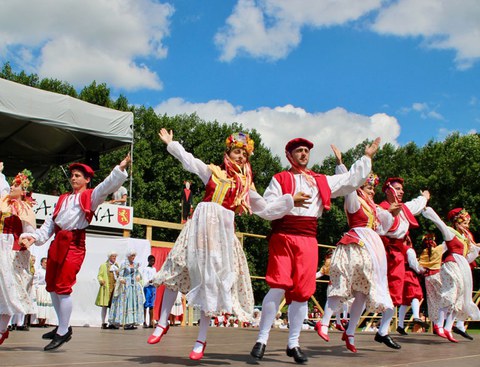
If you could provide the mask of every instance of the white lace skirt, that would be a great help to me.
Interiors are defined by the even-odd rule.
[[[428,314],[430,320],[434,322],[438,320],[439,307],[441,302],[441,288],[442,286],[440,272],[426,277],[425,278],[425,285],[427,298]]]
[[[189,305],[198,307],[208,315],[215,316],[224,312],[233,313],[242,321],[248,321],[253,313],[254,301],[247,261],[240,243],[234,232],[234,213],[215,203],[207,202],[202,202],[197,207],[192,218],[186,223],[162,267],[154,278],[154,285],[164,285],[173,291],[179,291],[185,294]]]

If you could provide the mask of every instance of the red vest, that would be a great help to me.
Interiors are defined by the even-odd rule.
[[[330,210],[331,204],[331,190],[329,186],[325,175],[320,174],[312,172],[311,174],[314,178],[316,182],[321,200],[325,210]],[[274,177],[279,183],[282,189],[282,194],[289,194],[294,195],[295,191],[295,183],[294,174],[289,171],[282,171],[282,172],[275,174]]]
[[[94,189],[86,189],[81,193],[79,198],[82,211],[85,213],[85,217],[89,224],[92,221],[94,213],[91,209],[91,196]],[[54,221],[57,216],[64,201],[68,196],[73,193],[65,193],[67,194],[62,194],[59,198],[53,214]]]
[[[402,210],[406,217],[409,223],[411,228],[417,228],[420,226],[419,225],[415,217],[411,212],[406,205],[402,203]],[[398,227],[400,223],[400,219],[398,215],[394,217],[394,222],[392,226],[389,230],[389,232],[394,232]],[[384,201],[379,204],[382,208],[386,210],[390,207],[390,203],[386,202],[388,201]]]

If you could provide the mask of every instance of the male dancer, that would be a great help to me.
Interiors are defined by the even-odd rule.
[[[307,168],[313,143],[303,138],[297,138],[288,142],[285,148],[286,156],[292,166],[290,170],[278,173],[272,179],[264,195],[267,202],[287,193],[293,194],[301,193],[312,198],[310,204],[292,209],[288,215],[272,222],[272,233],[269,240],[269,258],[266,279],[267,283],[271,288],[263,300],[259,336],[250,354],[257,359],[263,358],[271,326],[278,311],[281,300],[285,295],[289,310],[289,337],[286,352],[287,356],[293,357],[296,363],[305,363],[308,359],[299,346],[299,338],[304,318],[308,310],[307,301],[316,290],[316,271],[318,264],[318,246],[316,236],[317,218],[322,216],[323,210],[330,210],[330,198],[345,195],[352,192],[363,184],[371,170],[371,159],[377,150],[380,142],[380,137],[364,149],[366,154],[353,165],[348,173],[331,176],[327,176],[315,173]]]
[[[86,253],[85,244],[85,230],[91,221],[98,206],[105,201],[108,195],[117,190],[124,182],[129,177],[125,169],[130,163],[129,153],[124,159],[110,174],[105,180],[93,189],[86,188],[94,176],[93,168],[81,163],[74,163],[68,166],[71,174],[70,181],[73,191],[60,196],[52,216],[46,219],[43,225],[33,233],[27,233],[20,235],[27,248],[34,243],[39,246],[45,243],[55,233],[55,237],[50,246],[48,252],[48,259],[46,273],[46,290],[50,292],[58,320],[58,327],[42,336],[43,339],[51,339],[51,342],[43,350],[54,350],[70,340],[72,336],[72,329],[69,324],[73,306],[71,296],[72,288],[76,281],[76,276],[80,269]]]
[[[393,202],[401,204],[398,215],[395,216],[393,224],[386,235],[382,237],[387,255],[388,279],[389,290],[394,306],[400,306],[403,302],[403,296],[405,277],[405,255],[408,249],[409,237],[409,229],[420,227],[415,216],[420,214],[425,207],[430,197],[429,190],[421,191],[421,195],[409,202],[403,203],[402,199],[404,194],[403,187],[404,180],[399,177],[391,177],[386,180],[382,188],[386,196],[386,200],[379,205],[387,210]],[[382,343],[393,349],[400,349],[400,345],[393,340],[388,333],[391,321],[393,317],[393,309],[387,309],[383,314],[378,332],[375,337],[375,341]]]

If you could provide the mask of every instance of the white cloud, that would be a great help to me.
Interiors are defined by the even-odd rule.
[[[286,57],[291,50],[298,46],[301,41],[302,30],[307,27],[320,28],[347,24],[363,28],[369,26],[371,30],[383,35],[387,34],[402,37],[418,37],[427,48],[455,51],[455,63],[459,69],[467,69],[480,58],[480,2],[476,0],[453,1],[449,0],[405,0],[391,1],[369,0],[359,1],[341,0],[337,1],[325,0],[238,0],[233,12],[228,18],[225,25],[215,36],[215,41],[221,52],[220,60],[229,61],[243,53],[255,58],[278,59]],[[375,20],[370,24],[367,15],[376,16]]]
[[[350,21],[355,20],[381,5],[381,0],[365,0],[361,1],[339,0],[334,2],[327,0],[239,0],[232,13],[226,21],[226,25],[216,34],[215,39],[216,44],[221,50],[221,60],[230,61],[241,53],[245,53],[253,57],[272,59],[280,59],[286,57],[293,48],[297,47],[301,40],[301,29],[307,26],[317,28],[343,24]]]
[[[321,163],[325,157],[331,154],[330,144],[334,144],[344,152],[367,139],[372,140],[378,136],[382,137],[382,143],[390,143],[398,145],[396,140],[400,133],[400,126],[396,118],[382,113],[366,116],[353,113],[339,107],[325,112],[309,112],[299,107],[288,105],[273,108],[267,107],[244,111],[241,107],[233,105],[226,101],[215,100],[204,103],[192,103],[179,98],[173,98],[163,102],[155,107],[155,111],[160,114],[174,115],[183,113],[190,114],[195,112],[200,118],[209,121],[215,120],[227,123],[238,122],[248,129],[255,129],[261,134],[263,143],[282,159],[283,165],[288,164],[284,155],[284,146],[290,139],[301,136],[312,140],[315,144],[312,156],[311,163]]]
[[[399,0],[382,9],[373,25],[372,29],[382,34],[387,34],[405,37],[422,37],[427,48],[446,50],[454,50],[456,54],[455,60],[458,68],[463,69],[469,68],[476,61],[480,58],[480,2],[476,0],[453,1],[449,0]]]
[[[141,63],[141,59],[164,58],[168,52],[162,41],[169,35],[169,20],[175,10],[168,4],[161,4],[153,0],[59,0],[28,1],[8,0],[2,2],[2,10],[0,14],[0,53],[15,61],[26,71],[38,73],[40,77],[50,77],[68,81],[77,86],[83,86],[94,79],[98,82],[105,82],[112,87],[121,87],[132,90],[141,88],[162,89],[162,84],[157,74]]]
[[[422,119],[431,119],[440,120],[444,121],[445,119],[443,115],[436,111],[436,109],[430,106],[428,103],[424,102],[415,102],[409,107],[403,107],[400,109],[400,113],[405,114],[407,114],[413,111],[414,112],[418,113]]]

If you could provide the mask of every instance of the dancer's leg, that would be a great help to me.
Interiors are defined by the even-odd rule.
[[[299,341],[300,333],[302,329],[303,322],[307,313],[308,309],[308,302],[299,302],[294,301],[289,305],[288,314],[289,322],[290,326],[289,329],[288,348],[291,349],[299,346]]]
[[[279,308],[281,301],[284,296],[285,292],[283,289],[276,288],[272,288],[266,295],[262,303],[262,313],[259,328],[259,333],[257,338],[257,342],[267,344],[271,327]]]
[[[158,321],[157,326],[152,334],[155,336],[160,336],[169,323],[169,317],[172,308],[177,297],[178,291],[174,291],[169,289],[170,288],[165,288],[161,306],[160,317]]]

